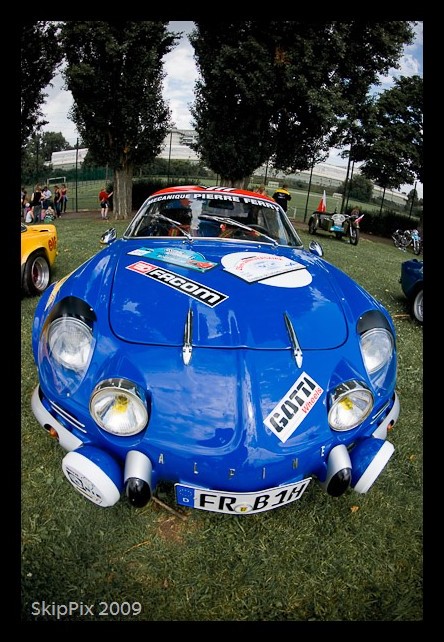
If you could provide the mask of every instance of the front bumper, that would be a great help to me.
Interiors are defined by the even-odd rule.
[[[46,409],[41,400],[40,395],[40,386],[38,385],[34,390],[31,400],[31,405],[34,415],[38,422],[52,437],[56,438],[64,450],[71,451],[76,449],[83,445],[84,442],[67,429]]]
[[[33,392],[31,404],[34,415],[38,422],[52,437],[56,438],[64,450],[68,451],[62,464],[64,474],[77,491],[94,503],[104,507],[114,505],[119,499],[124,488],[129,501],[135,506],[140,506],[147,502],[154,492],[152,474],[154,465],[144,453],[136,450],[128,450],[124,467],[108,453],[91,443],[86,437],[86,429],[53,402],[52,407],[78,432],[85,431],[85,439],[78,437],[59,421],[43,404],[39,385]],[[349,452],[345,445],[338,445],[331,450],[326,460],[326,478],[318,480],[325,491],[334,496],[344,493],[350,485],[358,494],[367,492],[381,472],[394,452],[394,446],[386,440],[387,434],[397,421],[400,410],[399,399],[396,392],[371,435],[362,439]],[[288,484],[272,489],[266,489],[256,493],[237,493],[233,496],[215,489],[193,487],[176,483],[176,498],[179,504],[205,510],[241,514],[269,510],[300,497],[308,484],[308,479],[293,483],[298,490],[293,490],[284,503],[282,489],[288,489]],[[267,501],[262,507],[263,497],[278,497],[275,501]],[[261,504],[255,509],[255,502]]]

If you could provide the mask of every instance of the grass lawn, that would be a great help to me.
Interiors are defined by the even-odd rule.
[[[141,509],[132,509],[124,500],[109,509],[101,509],[81,497],[65,479],[60,465],[65,452],[40,427],[31,413],[30,398],[38,379],[31,351],[31,326],[37,299],[24,298],[21,303],[22,379],[21,429],[22,443],[22,477],[21,500],[22,549],[21,621],[56,620],[55,614],[42,611],[42,603],[59,605],[73,602],[79,606],[68,621],[419,621],[423,619],[422,583],[423,571],[423,492],[422,485],[423,379],[422,327],[411,320],[399,283],[401,263],[409,257],[389,244],[362,237],[357,247],[319,233],[326,259],[348,273],[386,306],[395,321],[398,344],[398,391],[401,407],[400,418],[389,438],[396,451],[368,494],[359,495],[351,491],[336,499],[329,496],[314,482],[299,501],[280,509],[252,516],[234,517],[190,509],[178,510],[168,489],[160,489],[157,499]],[[100,220],[99,209],[96,217],[66,216],[56,221],[59,235],[59,251],[53,280],[60,279],[100,249],[98,238],[111,223]],[[306,246],[312,238],[302,224],[299,233]],[[112,221],[120,237],[128,221]],[[80,603],[92,608],[81,613]]]

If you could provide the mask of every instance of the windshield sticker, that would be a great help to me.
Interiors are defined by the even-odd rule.
[[[189,201],[188,196],[190,195],[183,193],[171,193],[173,194],[168,194],[156,197],[150,199],[150,204],[165,201],[178,200],[182,201],[185,200]]]
[[[126,267],[126,269],[139,273],[187,295],[212,308],[228,298],[228,296],[213,289],[179,275],[168,270],[162,269],[155,265],[143,261],[139,261]]]
[[[306,270],[305,266],[288,258],[265,253],[256,254],[248,253],[232,253],[223,257],[221,261],[225,271],[239,277],[248,283],[252,283],[290,272],[300,270]]]
[[[220,194],[208,192],[203,193],[199,193],[193,194],[194,200],[202,200],[206,201],[211,200],[217,200],[229,202],[233,202],[240,203],[241,201],[241,197],[229,194]]]
[[[274,202],[263,200],[259,197],[255,198],[245,196],[241,197],[228,192],[233,188],[212,188],[217,189],[220,193],[211,192],[210,189],[197,193],[174,193],[166,194],[155,197],[149,198],[149,204],[157,203],[167,201],[181,201],[183,207],[188,207],[193,200],[199,200],[207,202],[211,200],[217,201],[219,206],[224,202],[233,203],[242,203],[260,206],[279,211],[278,205]],[[223,192],[223,189],[227,189],[227,192]]]
[[[201,253],[185,250],[170,248],[148,248],[142,247],[127,253],[131,255],[141,256],[199,271],[202,272],[206,272],[219,264],[205,260],[205,257]]]
[[[265,417],[264,424],[284,443],[288,440],[309,413],[320,398],[324,390],[305,372],[304,372],[266,418]]]

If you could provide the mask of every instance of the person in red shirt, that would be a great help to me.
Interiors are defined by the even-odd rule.
[[[104,220],[108,220],[109,200],[113,193],[114,192],[108,192],[104,186],[99,193],[98,198],[100,204],[101,210],[101,218]]]

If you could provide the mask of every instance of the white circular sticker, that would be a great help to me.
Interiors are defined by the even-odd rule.
[[[311,283],[312,279],[311,275],[304,265],[286,257],[267,253],[242,253],[238,252],[229,254],[222,257],[221,262],[225,270],[247,282],[252,283],[259,282],[263,284],[276,287],[295,288],[307,286]]]

